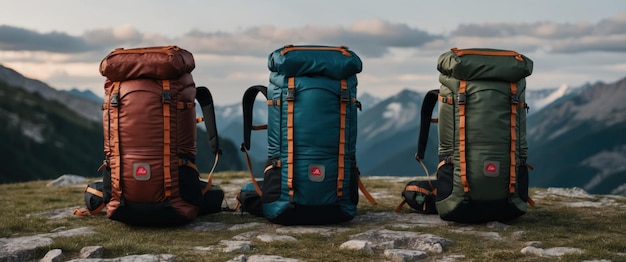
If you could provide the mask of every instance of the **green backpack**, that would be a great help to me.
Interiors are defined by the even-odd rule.
[[[439,56],[437,69],[440,73],[439,80],[442,85],[439,90],[431,90],[425,96],[421,114],[421,123],[416,159],[421,162],[424,158],[430,122],[438,122],[439,153],[439,162],[437,170],[437,186],[436,207],[439,215],[443,220],[467,223],[510,220],[526,213],[528,204],[534,204],[528,193],[528,170],[530,166],[526,162],[528,147],[526,140],[526,112],[529,108],[525,102],[526,77],[532,74],[533,61],[514,51],[491,49],[453,49]],[[434,107],[439,102],[438,119],[431,119]]]
[[[346,47],[318,46],[286,46],[276,50],[269,55],[268,66],[271,72],[269,86],[254,86],[249,88],[244,95],[243,101],[244,123],[244,142],[241,149],[245,152],[250,149],[250,131],[267,127],[268,141],[268,155],[262,189],[252,175],[252,183],[261,200],[263,215],[271,222],[285,225],[326,224],[339,223],[351,220],[355,216],[359,199],[358,190],[361,189],[371,202],[375,203],[362,186],[356,160],[357,110],[360,104],[356,99],[357,75],[363,66],[360,58]],[[267,126],[252,126],[252,108],[254,100],[259,92],[267,98],[268,118]],[[246,210],[258,210],[258,208],[246,207],[246,202],[242,202]]]

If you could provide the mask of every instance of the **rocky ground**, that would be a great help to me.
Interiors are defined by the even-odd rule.
[[[265,243],[298,241],[303,234],[317,234],[328,237],[345,232],[352,225],[357,225],[364,230],[350,236],[349,240],[339,245],[338,249],[357,250],[365,254],[375,254],[387,261],[465,261],[465,254],[447,253],[445,248],[454,243],[456,239],[449,239],[428,233],[419,233],[419,228],[434,227],[444,227],[453,232],[474,236],[478,242],[482,239],[502,241],[523,239],[525,231],[514,226],[492,221],[479,229],[471,225],[463,225],[444,221],[435,215],[423,215],[405,212],[399,213],[391,211],[385,212],[370,212],[360,215],[345,225],[317,226],[282,226],[270,224],[266,222],[254,222],[235,225],[217,222],[198,221],[185,226],[190,230],[202,232],[221,231],[225,230],[243,232],[229,239],[221,239],[217,245],[189,247],[198,252],[219,252],[232,254],[232,261],[301,261],[294,258],[282,257],[271,254],[264,254],[262,250],[255,250],[257,243]],[[50,233],[9,238],[0,238],[0,261],[77,261],[81,262],[94,261],[136,262],[147,261],[179,261],[176,254],[144,254],[113,258],[103,258],[104,248],[100,246],[86,246],[82,249],[78,258],[67,258],[61,249],[52,249],[42,258],[30,257],[35,248],[50,246],[55,238],[80,235],[88,235],[97,233],[90,227],[69,228],[61,227]],[[607,205],[620,205],[620,210],[626,210],[625,201],[615,201],[624,197],[606,196],[599,199],[577,188],[550,188],[539,191],[534,200],[538,202],[548,198],[555,204],[576,208],[600,208]],[[544,246],[541,238],[526,242],[526,247],[517,251],[529,257],[555,258],[572,253],[583,253],[585,249],[563,246]],[[52,220],[70,218],[75,207],[69,207],[31,215],[44,216]],[[86,182],[76,177],[67,177],[50,183],[51,186],[82,186]],[[392,197],[397,198],[397,193],[390,196],[377,193],[376,198]],[[238,187],[224,188],[226,192],[237,192]],[[626,254],[620,254],[626,262]],[[610,261],[599,259],[590,261]],[[231,183],[236,186],[241,183]],[[241,215],[236,212],[231,215]]]

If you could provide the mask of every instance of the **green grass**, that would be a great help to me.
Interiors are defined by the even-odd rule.
[[[576,261],[595,259],[606,259],[614,261],[625,261],[626,257],[617,254],[626,252],[626,223],[625,199],[617,200],[622,206],[602,208],[568,208],[555,202],[562,201],[559,197],[550,197],[537,201],[537,206],[529,208],[529,212],[516,220],[508,222],[508,229],[490,229],[486,224],[470,225],[453,224],[444,226],[405,229],[395,228],[396,221],[388,221],[377,223],[348,223],[345,230],[334,233],[329,237],[318,234],[303,234],[293,235],[299,241],[264,243],[252,238],[253,250],[244,254],[249,255],[276,255],[308,261],[384,261],[382,254],[366,254],[358,251],[338,249],[340,245],[350,239],[351,235],[372,229],[386,228],[393,230],[406,230],[437,235],[455,241],[445,248],[443,254],[429,254],[429,261],[453,254],[464,254],[466,261]],[[260,222],[264,225],[253,229],[205,231],[193,231],[184,227],[170,228],[149,228],[133,227],[107,219],[104,213],[91,218],[73,217],[66,219],[51,220],[35,214],[61,208],[83,206],[83,187],[46,187],[48,180],[0,185],[0,238],[5,238],[49,233],[55,230],[83,227],[91,227],[98,233],[89,235],[55,238],[51,246],[35,250],[33,257],[40,258],[50,249],[62,249],[67,259],[76,257],[83,246],[97,245],[105,248],[104,258],[143,254],[175,254],[178,261],[225,261],[238,256],[241,252],[226,253],[211,251],[196,251],[192,247],[217,245],[220,240],[231,240],[235,235],[250,231],[275,234],[277,226],[253,215],[226,212],[198,217],[198,221],[223,223],[227,225]],[[386,191],[392,197],[378,198],[378,205],[373,206],[362,196],[358,209],[358,215],[374,212],[391,212],[400,203],[400,193],[406,181],[373,180],[363,179],[367,189],[377,196]],[[542,248],[559,247],[573,247],[585,250],[583,254],[567,255],[557,259],[540,258],[523,255],[520,251],[528,241],[542,241]],[[245,172],[219,172],[213,177],[219,185],[234,187],[249,175]],[[498,232],[504,240],[491,240],[459,232],[469,228],[476,231]],[[516,231],[525,231],[520,237],[514,237]],[[226,191],[230,199],[236,192]],[[402,212],[409,213],[406,205]],[[532,189],[531,195],[539,189]]]

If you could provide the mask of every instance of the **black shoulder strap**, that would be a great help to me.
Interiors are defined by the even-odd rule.
[[[421,114],[419,135],[417,148],[417,152],[415,157],[419,160],[424,159],[424,156],[428,139],[429,131],[432,118],[433,109],[438,100],[439,90],[436,89],[428,91],[424,98],[421,110]]]
[[[243,131],[244,141],[242,144],[242,151],[244,148],[249,151],[251,145],[250,141],[253,121],[253,107],[258,93],[262,93],[267,100],[267,87],[260,85],[256,85],[248,88],[245,92],[242,100],[243,114]]]
[[[203,116],[207,134],[208,134],[210,148],[212,153],[216,155],[221,154],[219,146],[218,135],[216,124],[215,115],[214,104],[212,96],[208,88],[204,87],[196,87],[196,99],[199,102]]]

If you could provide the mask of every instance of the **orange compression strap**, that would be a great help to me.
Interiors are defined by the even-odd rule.
[[[211,189],[212,185],[212,178],[215,169],[219,160],[219,153],[216,153],[215,156],[214,163],[212,169],[211,169],[207,179],[207,184],[202,191],[202,193],[203,195]]]
[[[112,133],[113,139],[113,144],[112,148],[114,161],[111,162],[111,174],[112,190],[117,191],[120,197],[122,193],[122,188],[120,183],[121,179],[121,164],[119,129],[119,108],[121,105],[121,98],[120,94],[121,84],[119,81],[113,83],[113,90],[111,94],[110,102],[113,109],[112,115],[110,118],[110,136]]]
[[[162,80],[163,90],[163,131],[163,159],[164,177],[164,181],[165,197],[168,198],[171,196],[171,186],[172,182],[170,170],[171,160],[171,154],[170,149],[171,143],[170,132],[171,134],[170,119],[171,114],[170,111],[170,84],[169,80]]]
[[[343,186],[345,167],[345,139],[346,117],[347,105],[349,101],[349,97],[348,93],[347,82],[345,78],[340,81],[341,89],[340,114],[340,124],[339,137],[338,160],[338,165],[337,188],[337,196],[340,198],[343,194]]]
[[[451,49],[457,56],[470,55],[474,55],[495,56],[510,56],[514,58],[519,61],[524,61],[522,56],[518,53],[514,51],[493,51],[481,50],[463,49],[453,48]]]
[[[247,150],[245,146],[242,146],[241,149],[244,153],[246,158],[246,161],[248,168],[251,180],[256,192],[260,197],[261,195],[262,197],[263,193],[261,189],[256,180],[252,171],[252,166],[250,158]]]
[[[287,165],[288,171],[288,175],[287,184],[288,184],[290,200],[293,200],[294,192],[293,184],[294,170],[294,113],[295,91],[295,78],[291,76],[288,80],[288,94],[286,99],[287,101],[287,130],[288,150]]]
[[[510,146],[510,172],[509,193],[514,193],[516,189],[516,154],[517,136],[516,132],[517,128],[517,109],[519,102],[517,98],[517,87],[516,83],[511,83],[510,86],[512,97],[511,109],[510,124],[511,145]]]
[[[418,192],[424,194],[430,194],[431,192],[424,188],[413,185],[409,185],[405,187],[406,192],[407,191],[413,191]]]
[[[469,192],[470,190],[469,185],[467,179],[467,173],[466,150],[466,114],[465,110],[466,90],[467,83],[464,79],[460,81],[459,96],[459,102],[458,100],[459,108],[459,142],[460,164],[460,174],[462,183],[464,188],[464,192]]]
[[[441,95],[439,95],[439,100],[440,102],[452,105],[453,104],[453,100],[452,97],[445,97]]]
[[[87,192],[99,197],[103,197],[103,192],[93,188],[89,187],[88,186],[85,190],[85,192]]]
[[[394,212],[400,212],[405,204],[406,204],[406,200],[404,198],[399,205],[394,209]]]
[[[363,194],[368,200],[372,205],[377,205],[377,203],[376,201],[366,189],[359,176],[358,181],[358,186],[361,191]]]
[[[286,45],[281,51],[281,55],[285,55],[287,53],[291,51],[336,51],[340,52],[345,56],[349,57],[353,55],[351,53],[347,51],[348,47],[344,46],[330,47],[312,47],[300,46]]]

